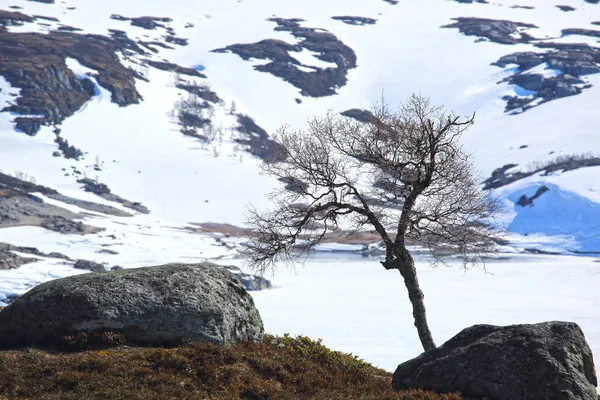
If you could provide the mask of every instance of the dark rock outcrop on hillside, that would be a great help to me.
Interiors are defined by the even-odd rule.
[[[352,118],[360,122],[364,122],[366,123],[374,119],[374,115],[368,110],[360,109],[350,109],[342,112],[340,114],[347,117]]]
[[[333,16],[332,19],[340,21],[349,25],[363,26],[364,25],[372,25],[376,24],[377,20],[372,18],[356,16]]]
[[[478,325],[465,329],[438,348],[426,352],[414,359],[399,365],[393,376],[393,385],[396,390],[418,388],[442,393],[458,391],[465,397],[486,398],[497,400],[539,400],[598,400],[596,391],[597,381],[592,353],[580,327],[576,323],[555,321],[537,324],[504,326]]]
[[[192,68],[184,67],[178,65],[173,63],[165,62],[161,61],[145,60],[146,63],[152,67],[162,70],[181,74],[188,75],[200,78],[206,78],[206,76],[200,72]]]
[[[41,126],[47,124],[58,124],[65,118],[71,115],[95,94],[95,85],[89,78],[76,76],[65,63],[65,57],[77,59],[81,64],[98,72],[96,76],[97,82],[112,93],[112,101],[122,106],[140,102],[140,96],[136,89],[134,79],[135,73],[122,65],[117,54],[131,51],[131,45],[108,37],[97,35],[82,35],[69,32],[54,31],[45,34],[37,33],[14,33],[0,30],[0,52],[2,59],[0,66],[0,74],[13,86],[21,89],[20,95],[13,104],[0,110],[23,115],[16,118],[17,128],[30,135],[35,135]],[[9,20],[14,21],[14,16]]]
[[[560,10],[564,12],[569,12],[577,10],[573,7],[566,5],[556,5],[556,7],[560,9]]]
[[[63,208],[46,203],[34,193],[39,193],[56,200],[88,210],[115,216],[130,216],[132,215],[114,207],[76,199],[60,194],[56,190],[36,184],[30,181],[0,173],[0,227],[19,226],[40,226],[47,229],[64,233],[86,234],[101,231],[102,229],[86,225],[77,220],[83,218],[83,215],[75,213]]]
[[[462,18],[454,18],[455,23],[443,26],[443,28],[458,28],[460,32],[468,36],[475,36],[495,42],[508,45],[520,43],[528,43],[545,50],[541,52],[516,52],[502,57],[492,64],[504,68],[515,63],[518,67],[513,75],[500,81],[519,86],[532,93],[524,93],[518,92],[514,95],[509,95],[502,97],[506,102],[505,112],[519,113],[549,101],[579,94],[591,86],[582,79],[584,75],[600,73],[600,49],[586,44],[556,43],[544,40],[538,40],[524,31],[531,28],[537,28],[535,25],[512,21],[477,18]],[[581,35],[593,37],[600,37],[600,31],[590,29],[570,28],[562,30],[562,35]],[[541,74],[526,73],[528,69],[547,62],[547,68],[561,72],[555,76],[549,76],[545,77]],[[567,6],[556,6],[565,11],[573,11]]]
[[[25,264],[37,261],[39,258],[18,255],[14,252],[22,253],[28,255],[36,256],[59,259],[70,261],[70,258],[60,253],[53,252],[51,253],[44,253],[33,247],[17,246],[0,242],[0,270],[4,270],[17,268]]]
[[[24,23],[33,22],[35,18],[27,15],[20,12],[13,12],[4,10],[0,10],[0,27],[11,26],[20,26],[24,24]]]
[[[517,171],[513,172],[506,172],[519,165],[517,164],[508,164],[493,171],[490,177],[485,180],[483,190],[495,189],[510,184],[519,180],[542,172],[547,175],[553,172],[561,171],[564,172],[586,167],[600,166],[600,158],[596,157],[582,157],[573,156],[569,157],[562,157],[545,165],[526,172]]]
[[[128,208],[132,209],[141,213],[148,214],[150,210],[138,202],[132,202],[112,193],[111,192],[107,185],[88,178],[83,178],[76,181],[83,184],[83,188],[86,192],[90,192],[109,201],[120,203],[124,206]]]
[[[153,267],[129,269],[73,276],[40,284],[18,298],[0,313],[0,348],[12,348],[25,345],[46,346],[61,346],[66,336],[110,331],[122,334],[129,343],[159,345],[176,345],[183,339],[226,345],[245,340],[261,341],[264,329],[262,321],[251,297],[233,274],[210,263],[198,264],[170,264]]]
[[[239,132],[247,136],[246,138],[240,139],[235,139],[236,142],[248,147],[247,151],[256,156],[261,158],[266,161],[273,162],[283,160],[282,155],[283,154],[282,149],[278,143],[269,138],[268,133],[261,127],[249,116],[242,114],[236,114],[238,125],[236,129]]]
[[[102,272],[106,271],[106,270],[102,264],[98,263],[92,261],[79,259],[75,262],[76,263],[72,266],[77,269],[88,270],[92,272]]]
[[[218,53],[231,52],[246,60],[253,59],[270,60],[267,64],[255,66],[256,70],[269,73],[281,78],[300,89],[302,95],[312,97],[321,97],[335,94],[337,89],[347,84],[347,71],[356,67],[357,58],[353,50],[342,42],[334,35],[321,29],[300,27],[301,19],[271,18],[267,20],[274,22],[278,25],[274,30],[288,32],[301,41],[297,44],[290,44],[280,40],[266,39],[256,43],[246,44],[236,44],[212,51]],[[316,57],[323,61],[333,63],[336,67],[323,68],[304,65],[293,57],[293,53],[302,51],[304,49],[317,53]],[[312,71],[306,71],[307,67]]]
[[[153,30],[157,28],[168,28],[164,23],[172,22],[172,18],[168,17],[160,17],[146,16],[129,18],[116,14],[112,14],[110,17],[111,19],[121,21],[130,21],[131,25],[143,28],[149,30]]]
[[[458,2],[458,3],[469,4],[477,3],[488,4],[488,1],[484,0],[452,0]]]
[[[234,274],[247,291],[255,291],[268,289],[272,288],[272,283],[267,279],[261,276],[254,275],[245,273],[241,271],[242,270],[235,266],[224,266],[222,267]]]
[[[523,28],[538,28],[534,24],[504,20],[498,20],[482,18],[468,17],[452,18],[457,22],[443,26],[441,28],[458,28],[460,32],[467,36],[476,36],[480,38],[485,38],[493,42],[503,44],[507,44],[528,43],[536,38],[526,33],[522,32]]]

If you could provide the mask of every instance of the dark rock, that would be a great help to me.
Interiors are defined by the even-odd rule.
[[[392,5],[398,4],[399,0],[382,0]]]
[[[556,96],[558,98],[560,98],[575,95],[577,94],[581,91],[575,87],[571,86],[565,82],[557,82],[555,90]]]
[[[440,347],[424,353],[414,359],[399,365],[393,376],[393,387],[397,390],[417,388],[439,392],[460,392],[464,397],[485,398],[497,400],[531,399],[562,400],[597,400],[598,396],[595,389],[597,382],[592,353],[579,326],[575,323],[555,321],[537,324],[508,326],[476,325],[464,330]]]
[[[165,41],[168,43],[170,43],[182,46],[187,46],[188,44],[188,39],[184,38],[177,37],[170,35],[169,35],[165,37]]]
[[[0,74],[13,86],[21,89],[15,103],[0,110],[22,115],[39,115],[41,118],[16,118],[17,128],[31,135],[36,134],[41,125],[59,124],[83,105],[95,93],[90,88],[90,80],[77,77],[64,61],[68,57],[76,59],[84,66],[98,71],[96,78],[101,85],[111,92],[113,102],[123,106],[139,102],[140,97],[135,87],[134,72],[121,64],[118,54],[133,51],[131,46],[107,37],[98,35],[83,35],[61,31],[54,31],[47,33],[16,33],[5,31],[0,33],[0,52],[3,57],[0,67]]]
[[[84,191],[91,192],[107,200],[120,203],[125,207],[132,209],[141,213],[147,214],[150,212],[147,207],[138,202],[132,202],[112,193],[111,192],[107,185],[88,178],[84,178],[77,180],[78,183],[82,183],[84,186]]]
[[[48,4],[54,4],[55,2],[55,0],[26,0],[32,2],[36,2]]]
[[[484,181],[484,190],[493,189],[501,187],[535,174],[542,172],[547,175],[547,174],[558,171],[569,171],[585,167],[600,166],[600,158],[596,157],[582,158],[573,156],[566,159],[559,159],[535,170],[527,172],[518,172],[506,174],[506,171],[518,165],[516,164],[509,164],[497,169],[492,172],[492,176]]]
[[[58,27],[57,30],[61,31],[72,32],[76,32],[83,31],[81,30],[83,29],[70,26],[64,25],[62,25]]]
[[[26,23],[33,22],[35,19],[32,17],[27,15],[20,12],[12,12],[4,10],[0,10],[0,26],[20,26]]]
[[[57,135],[54,141],[59,145],[59,149],[62,153],[65,158],[70,159],[78,160],[85,154],[81,150],[69,144],[68,140],[64,139]]]
[[[10,188],[27,193],[41,193],[45,195],[49,195],[58,194],[56,190],[43,186],[21,179],[5,174],[0,172],[0,188]]]
[[[566,5],[556,5],[556,7],[560,9],[560,10],[564,12],[569,12],[577,10],[573,7]]]
[[[526,90],[533,91],[538,91],[543,88],[544,78],[541,74],[519,74],[511,77],[510,83],[516,85],[520,86]]]
[[[104,266],[101,264],[92,261],[84,260],[80,260],[77,260],[73,266],[74,268],[79,269],[88,270],[94,272],[104,272],[105,270]]]
[[[21,296],[0,313],[0,348],[12,348],[26,345],[45,346],[62,346],[65,336],[75,336],[82,333],[91,334],[95,332],[112,331],[123,335],[128,342],[139,344],[162,345],[179,345],[182,339],[226,345],[245,340],[261,341],[263,333],[263,323],[251,297],[232,273],[208,263],[198,264],[171,264],[153,267],[128,269],[102,273],[77,275],[40,284]]]
[[[563,35],[579,35],[595,37],[600,38],[600,31],[596,30],[585,29],[577,28],[569,28],[567,29],[563,29],[562,32]]]
[[[267,289],[271,288],[272,286],[271,282],[264,277],[245,273],[241,271],[238,267],[232,266],[222,266],[226,269],[232,273],[236,276],[247,291],[255,291]]]
[[[480,3],[484,4],[488,4],[488,1],[484,0],[453,0],[459,3],[467,4]]]
[[[236,54],[245,60],[256,59],[270,60],[267,64],[254,66],[256,70],[274,75],[299,88],[303,96],[318,97],[327,96],[335,94],[337,89],[347,84],[347,71],[356,67],[357,57],[353,50],[342,42],[334,35],[321,29],[309,28],[300,26],[301,19],[271,18],[267,20],[277,23],[276,31],[284,31],[288,32],[301,41],[297,44],[292,44],[279,40],[269,39],[249,44],[236,44],[212,51],[217,53],[230,52]],[[304,49],[317,53],[316,57],[323,61],[333,63],[336,67],[324,68],[309,66],[313,71],[308,72],[303,69],[308,68],[294,58],[290,52],[299,52]]]
[[[247,151],[256,156],[259,157],[268,162],[282,161],[285,157],[281,145],[269,138],[267,132],[261,127],[249,116],[242,114],[235,114],[239,125],[235,129],[240,133],[246,135],[246,139],[235,139],[236,142],[246,146],[248,146]]]
[[[55,216],[40,224],[40,226],[46,229],[57,232],[63,234],[85,234],[98,232],[104,230],[104,228],[98,228],[85,225],[80,221],[75,221],[71,219],[68,219],[62,216]]]
[[[306,191],[309,185],[306,183],[296,178],[292,177],[281,177],[277,179],[279,180],[279,181],[285,184],[285,189],[292,192],[299,193],[306,193]]]
[[[111,192],[107,185],[103,184],[91,179],[87,178],[78,179],[77,182],[83,184],[86,192],[91,192],[98,195],[106,194],[110,194]]]
[[[160,22],[167,23],[172,21],[172,19],[168,17],[158,17],[146,16],[131,18],[126,17],[116,14],[112,14],[110,17],[111,19],[121,21],[130,21],[131,25],[143,28],[149,30],[153,30],[157,28],[166,28],[166,26]]]
[[[377,20],[372,18],[356,16],[333,16],[332,19],[336,20],[341,21],[349,25],[355,25],[360,26],[367,25],[371,25],[376,24]]]
[[[355,119],[360,122],[364,122],[367,123],[375,119],[374,115],[373,115],[370,111],[362,109],[350,109],[340,113],[341,115]]]
[[[58,151],[55,151],[52,153],[53,157],[60,157],[61,155],[62,154]]]
[[[40,19],[55,22],[59,22],[59,19],[54,17],[45,16],[39,15],[34,15],[32,16],[36,19]]]
[[[110,268],[111,271],[116,271],[123,270],[124,268],[120,266],[117,265]]]
[[[507,44],[528,43],[535,38],[524,32],[521,32],[521,28],[537,28],[537,26],[528,23],[516,22],[505,20],[498,20],[482,18],[466,17],[452,18],[457,22],[447,25],[441,27],[444,28],[458,28],[460,32],[467,36],[473,36],[484,37],[493,42],[503,44]],[[514,37],[514,34],[519,34],[520,37]]]
[[[107,249],[102,249],[97,252],[103,254],[117,255],[120,253],[118,252],[113,250]]]
[[[197,77],[202,78],[206,78],[206,76],[195,69],[186,67],[183,67],[173,63],[158,61],[149,60],[145,60],[146,63],[151,66],[158,69]]]
[[[182,90],[184,90],[191,94],[195,95],[202,99],[215,104],[222,104],[223,100],[219,98],[219,96],[207,86],[203,85],[199,85],[178,83],[176,87]]]
[[[16,129],[30,136],[35,136],[38,132],[41,126],[44,121],[40,118],[18,117],[14,119]]]
[[[516,203],[518,205],[522,207],[531,206],[533,206],[535,200],[545,193],[549,191],[550,190],[547,186],[543,185],[541,185],[533,196],[529,197],[525,195],[522,195]]]

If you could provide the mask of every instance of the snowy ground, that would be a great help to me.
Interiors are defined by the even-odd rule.
[[[253,292],[252,295],[264,321],[266,331],[275,334],[303,334],[313,338],[322,338],[325,344],[334,349],[352,353],[386,370],[393,371],[398,364],[419,355],[422,350],[413,322],[411,306],[402,280],[397,271],[385,271],[376,259],[355,256],[319,255],[308,260],[304,267],[278,269],[272,278],[275,288],[267,291]],[[600,297],[597,289],[600,285],[600,263],[594,258],[557,256],[525,256],[521,255],[485,263],[487,272],[475,269],[465,272],[456,264],[446,267],[431,268],[427,258],[417,258],[418,274],[425,298],[431,330],[438,346],[465,328],[475,324],[505,325],[560,320],[575,322],[581,326],[592,349],[596,361],[600,360]]]

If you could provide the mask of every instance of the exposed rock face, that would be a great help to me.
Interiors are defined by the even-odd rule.
[[[592,353],[579,326],[575,323],[555,321],[537,324],[508,326],[476,325],[464,330],[440,347],[422,354],[414,359],[399,365],[393,376],[394,389],[420,388],[440,392],[460,391],[463,396],[496,400],[598,400],[595,388],[597,383]]]
[[[556,171],[560,171],[564,172],[586,167],[600,166],[600,158],[596,157],[584,158],[574,156],[563,159],[559,159],[546,165],[531,171],[523,172],[519,171],[511,172],[507,172],[511,169],[519,165],[517,164],[508,164],[502,167],[496,169],[492,172],[491,176],[484,181],[484,190],[493,189],[501,187],[535,174],[542,172],[546,175]]]
[[[131,46],[124,42],[98,35],[83,35],[61,31],[50,32],[46,34],[34,33],[15,33],[0,29],[0,52],[4,58],[0,66],[0,73],[13,86],[21,89],[20,96],[16,99],[16,103],[0,110],[13,112],[24,116],[16,118],[17,128],[29,135],[35,135],[43,124],[58,124],[65,118],[71,115],[95,94],[95,84],[89,79],[76,76],[67,66],[65,62],[66,57],[77,59],[81,64],[98,72],[96,78],[100,84],[111,92],[113,102],[123,106],[139,102],[140,96],[135,87],[134,72],[126,68],[121,64],[117,53],[129,51]],[[3,24],[16,24],[28,22],[23,16],[14,14],[4,15]]]
[[[21,296],[0,313],[0,347],[11,348],[26,345],[46,346],[61,345],[63,336],[106,331],[119,332],[128,342],[141,344],[164,345],[177,344],[184,339],[227,345],[247,339],[261,341],[263,333],[263,323],[252,299],[232,273],[205,262],[204,264],[170,264],[153,267],[120,270],[93,274],[77,275],[40,284]]]
[[[254,291],[268,289],[272,287],[271,282],[263,277],[255,275],[247,274],[241,271],[238,267],[232,266],[222,266],[226,269],[235,275],[240,281],[246,290],[250,291]]]
[[[340,21],[345,23],[349,25],[355,25],[359,26],[366,25],[371,25],[376,24],[377,20],[372,18],[356,16],[333,16],[332,19]]]
[[[150,211],[144,206],[138,202],[132,202],[122,198],[120,196],[113,194],[106,184],[103,184],[91,179],[87,178],[83,178],[76,181],[84,185],[84,191],[91,192],[106,200],[115,202],[120,203],[124,206],[128,208],[132,209],[141,213],[148,214]]]
[[[85,260],[79,259],[81,260],[77,260],[73,266],[74,268],[79,269],[88,270],[94,272],[104,272],[105,270],[104,266],[101,264],[91,261]]]
[[[70,258],[60,253],[53,252],[51,253],[43,253],[36,248],[30,247],[15,246],[7,243],[0,242],[0,270],[13,269],[25,264],[37,261],[39,258],[27,257],[23,257],[16,254],[14,252],[24,253],[28,255],[32,255],[45,257],[66,260],[70,260]]]
[[[457,22],[442,27],[444,28],[458,28],[460,32],[467,36],[476,36],[486,38],[491,41],[502,44],[508,44],[527,43],[534,39],[532,36],[522,31],[522,28],[537,28],[537,26],[528,23],[516,22],[505,20],[498,20],[482,18],[466,17],[452,18]]]
[[[235,139],[236,142],[247,147],[247,151],[254,155],[259,157],[266,161],[283,161],[281,145],[271,139],[266,131],[261,127],[249,116],[242,114],[236,114],[238,125],[236,129],[239,132],[247,136],[244,138]]]
[[[340,41],[335,35],[325,31],[300,26],[301,19],[270,18],[269,20],[278,24],[276,31],[287,31],[301,41],[297,44],[290,44],[281,40],[267,39],[256,43],[231,45],[224,48],[212,50],[219,53],[230,52],[236,54],[245,60],[256,59],[270,60],[267,64],[255,66],[256,70],[270,73],[285,80],[300,89],[302,95],[312,97],[319,97],[332,95],[336,93],[336,89],[345,85],[347,81],[346,77],[348,70],[356,67],[357,57],[353,50]],[[304,65],[293,57],[293,53],[302,51],[304,49],[317,53],[316,57],[323,61],[335,64],[335,66],[324,68]]]

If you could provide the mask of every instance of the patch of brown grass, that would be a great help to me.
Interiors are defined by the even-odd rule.
[[[288,336],[278,337],[266,335],[261,343],[244,342],[231,346],[218,346],[211,344],[188,343],[177,348],[162,348],[122,347],[76,352],[52,352],[31,348],[0,352],[0,398],[19,399],[204,399],[223,400],[242,399],[265,400],[300,400],[309,399],[348,400],[457,400],[462,398],[457,394],[437,394],[421,391],[394,392],[391,386],[391,374],[366,363],[354,356],[330,350],[318,342],[302,336],[294,338]]]

